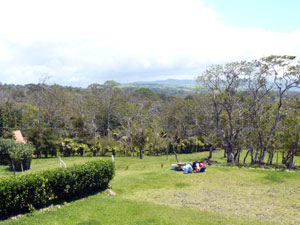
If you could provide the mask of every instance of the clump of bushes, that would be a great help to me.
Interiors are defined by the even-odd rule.
[[[10,162],[9,154],[8,149],[9,149],[13,146],[15,145],[15,141],[11,139],[8,139],[0,138],[0,164],[3,165],[8,165]]]
[[[73,156],[76,154],[83,156],[85,152],[89,151],[89,148],[87,144],[83,143],[78,143],[74,141],[70,138],[65,138],[61,140],[59,144],[60,146],[60,153],[63,154],[64,157],[68,157],[72,155]]]
[[[186,139],[178,139],[176,142],[172,143],[169,142],[169,148],[170,152],[176,151],[177,153],[182,154],[187,154],[195,152],[209,151],[210,144],[204,142],[204,140],[202,136],[193,136]]]
[[[22,171],[30,169],[32,155],[35,149],[33,145],[20,143],[16,143],[14,140],[10,139],[6,139],[0,138],[0,164],[5,165],[6,165],[10,164],[11,168],[15,171]]]
[[[35,173],[21,175],[14,177],[6,177],[0,178],[0,216],[2,219],[11,215],[30,211],[33,208],[40,208],[48,205],[56,201],[68,200],[90,194],[92,192],[101,190],[105,190],[108,186],[109,182],[114,176],[114,164],[110,161],[98,160],[66,168],[60,168],[47,170]]]
[[[15,171],[20,171],[29,170],[31,165],[32,155],[35,149],[33,145],[29,144],[19,143],[15,143],[12,147],[8,149],[10,160],[11,158],[11,168]]]
[[[118,144],[114,139],[110,139],[106,137],[101,139],[100,138],[101,149],[99,153],[100,153],[100,156],[104,156],[108,153],[106,152],[111,152],[115,154],[116,150],[118,150],[119,149]]]
[[[95,156],[97,155],[97,153],[101,152],[102,148],[102,146],[100,142],[100,141],[93,140],[91,144],[91,145],[90,149],[94,157]]]
[[[114,156],[119,149],[119,143],[112,139],[105,138],[99,139],[101,140],[94,139],[88,142],[88,144],[84,143],[79,143],[70,138],[61,138],[59,144],[60,148],[60,152],[64,157],[68,157],[72,156],[77,155],[83,156],[84,154],[89,152],[91,155],[95,156],[99,155],[100,156],[105,156],[108,152],[112,152]]]
[[[36,127],[29,130],[26,135],[27,139],[34,145],[36,149],[34,153],[40,159],[42,154],[47,158],[49,155],[56,158],[58,149],[59,148],[57,138],[58,140],[58,138],[53,129],[47,128]]]

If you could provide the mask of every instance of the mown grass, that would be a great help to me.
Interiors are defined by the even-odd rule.
[[[51,207],[46,210],[39,210],[30,215],[13,220],[2,221],[3,224],[269,224],[300,224],[300,199],[300,174],[296,172],[284,172],[272,170],[245,168],[236,168],[213,166],[208,167],[207,172],[199,174],[186,174],[170,170],[170,165],[175,162],[175,156],[169,156],[169,162],[164,155],[159,157],[146,157],[142,160],[135,158],[116,158],[116,175],[110,186],[116,193],[116,197],[109,197],[106,192],[97,194],[84,199],[65,204],[61,208]],[[33,170],[37,170],[58,165],[57,159],[49,159],[33,161]],[[207,157],[207,153],[196,153],[198,154],[179,155],[179,160],[187,162]],[[67,166],[71,163],[81,163],[91,158],[70,158],[69,162],[65,159]],[[214,153],[214,160],[225,162],[222,158],[222,152]]]
[[[26,173],[33,172],[42,170],[46,169],[59,167],[59,159],[57,158],[41,158],[39,159],[33,159],[31,165],[31,169],[27,171],[23,172]],[[95,157],[81,157],[75,156],[77,157],[63,157],[62,159],[66,164],[67,166],[71,166],[78,163],[83,163],[88,161],[95,160]],[[11,175],[13,175],[13,173],[10,169],[9,166],[0,165],[0,176]],[[21,172],[17,172],[16,175],[21,174]]]

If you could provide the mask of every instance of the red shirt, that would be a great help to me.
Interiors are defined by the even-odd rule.
[[[199,167],[202,168],[207,166],[203,163],[199,163]]]

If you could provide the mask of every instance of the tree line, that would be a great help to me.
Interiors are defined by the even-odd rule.
[[[137,90],[129,88],[119,88],[119,84],[114,81],[107,81],[103,84],[92,84],[85,88],[79,88],[56,85],[47,85],[46,80],[38,84],[18,85],[0,85],[0,136],[4,137],[9,136],[12,129],[21,129],[25,136],[33,140],[44,137],[44,141],[39,140],[37,149],[45,149],[40,154],[47,152],[52,144],[47,142],[59,142],[61,151],[65,151],[72,141],[86,146],[77,146],[79,152],[87,146],[95,152],[116,151],[121,154],[128,155],[138,155],[141,159],[144,153],[153,154],[186,153],[204,150],[211,150],[217,147],[224,149],[224,155],[229,163],[240,163],[251,157],[251,163],[266,164],[271,165],[276,154],[282,154],[282,164],[290,168],[294,166],[294,157],[299,154],[300,108],[298,90],[300,83],[300,65],[293,56],[270,56],[257,60],[228,63],[224,65],[213,65],[197,77],[198,86],[193,94],[174,96],[162,93],[156,93],[147,88],[141,88]],[[245,157],[241,159],[241,151],[246,151]]]

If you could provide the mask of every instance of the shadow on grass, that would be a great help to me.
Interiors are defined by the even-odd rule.
[[[292,178],[299,177],[299,174],[297,173],[290,173],[279,171],[275,171],[277,172],[269,172],[265,177],[264,175],[264,179],[265,179],[272,182],[278,183],[282,183],[286,181],[286,179],[290,179]]]
[[[180,182],[181,183],[176,183],[174,186],[177,188],[184,188],[192,185],[188,184],[190,183],[186,183]]]
[[[94,220],[87,220],[80,223],[75,224],[77,225],[95,225],[102,224],[98,221]]]
[[[263,178],[269,181],[277,183],[281,183],[285,182],[283,178],[281,177],[283,176],[281,176],[276,173],[270,173],[268,174]]]
[[[154,224],[158,224],[161,222],[156,219],[152,218],[149,219],[141,220],[136,222],[135,224],[137,225],[141,225]]]

